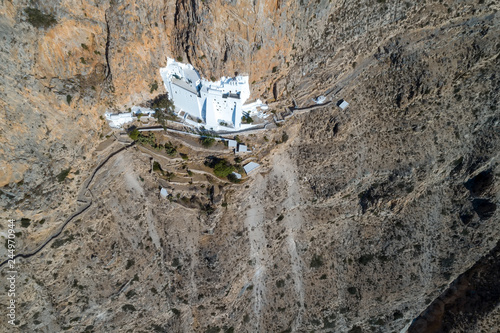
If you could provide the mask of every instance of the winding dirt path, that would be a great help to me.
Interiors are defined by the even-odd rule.
[[[77,217],[84,213],[86,211],[92,206],[93,202],[92,191],[91,193],[90,187],[98,171],[114,156],[135,145],[135,142],[132,143],[117,150],[109,154],[94,170],[89,178],[84,182],[82,187],[78,195],[76,202],[85,204],[73,214],[65,220],[61,227],[44,242],[40,245],[34,250],[30,252],[26,253],[22,253],[15,255],[12,259],[8,259],[0,263],[0,268],[6,264],[11,260],[14,260],[18,258],[22,258],[26,259],[35,255],[42,251],[50,242],[60,236],[68,224]]]

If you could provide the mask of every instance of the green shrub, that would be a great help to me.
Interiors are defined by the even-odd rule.
[[[176,147],[169,141],[169,142],[165,144],[165,150],[168,155],[172,157],[176,155],[177,153]]]
[[[216,326],[214,327],[208,326],[205,332],[206,333],[218,333],[222,330],[220,328]]]
[[[122,310],[125,311],[133,312],[137,310],[136,309],[132,304],[126,304],[122,306]]]
[[[21,227],[25,228],[29,227],[30,223],[31,225],[31,220],[27,218],[21,218]]]
[[[312,259],[310,265],[311,268],[316,268],[320,267],[324,265],[323,259],[321,255],[317,255],[315,254]]]
[[[52,243],[51,248],[58,248],[65,244],[66,243],[71,241],[75,238],[73,237],[75,236],[71,235],[66,238],[63,238],[57,239]]]
[[[253,118],[248,114],[244,114],[246,115],[243,115],[241,119],[243,123],[245,123],[249,124],[253,123]]]
[[[71,169],[72,168],[67,168],[69,169],[63,170],[56,176],[59,182],[63,182],[65,180],[69,173]]]
[[[367,265],[369,262],[373,260],[374,256],[373,254],[369,254],[365,255],[362,255],[358,260],[359,263],[363,265]]]
[[[127,270],[132,267],[135,263],[136,262],[132,259],[128,259],[127,262],[125,269]]]
[[[401,313],[403,312],[397,311],[393,314],[395,320],[403,318],[405,316]]]
[[[180,153],[181,158],[184,160],[188,160],[189,158],[187,154]]]
[[[158,89],[158,83],[155,79],[154,83],[151,84],[150,89],[150,93],[152,93]]]
[[[156,161],[154,161],[153,166],[153,171],[160,172],[162,171],[161,165]]]
[[[214,174],[219,177],[223,178],[228,176],[229,175],[235,170],[234,166],[224,159],[220,159],[214,167]]]
[[[140,131],[139,133],[138,129],[135,129],[130,132],[129,131],[129,136],[132,140],[137,141],[140,135]]]
[[[42,13],[39,9],[29,7],[24,9],[24,11],[28,16],[28,22],[33,26],[36,28],[47,28],[57,23],[57,21],[53,15],[51,14],[46,14]]]
[[[81,45],[83,49],[88,50],[89,50],[88,46],[86,44],[82,43]]]
[[[72,100],[72,96],[71,95],[67,95],[66,98],[68,105],[70,105]]]
[[[179,62],[182,62],[183,61],[183,57],[181,56],[179,56],[175,59]]]
[[[212,137],[202,137],[200,140],[201,144],[205,147],[207,148],[212,146],[215,142],[215,139]]]
[[[129,299],[136,295],[136,292],[134,290],[130,290],[130,291],[125,294],[127,295],[125,295],[127,299]]]
[[[363,333],[363,332],[362,328],[356,325],[352,327],[348,332],[349,333]],[[380,3],[380,0],[379,1]]]

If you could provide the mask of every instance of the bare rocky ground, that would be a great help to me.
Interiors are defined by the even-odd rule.
[[[499,237],[499,77],[499,37],[498,6],[494,1],[409,3],[363,2],[273,3],[259,2],[252,15],[242,15],[247,8],[213,2],[131,4],[119,1],[91,12],[88,2],[73,11],[48,3],[40,8],[57,13],[60,23],[52,29],[35,31],[24,21],[21,2],[2,4],[2,83],[2,152],[7,169],[2,169],[1,218],[31,218],[29,226],[19,228],[19,253],[33,248],[48,237],[77,206],[77,192],[92,169],[120,144],[103,143],[108,130],[98,114],[152,97],[149,87],[166,51],[189,59],[208,74],[219,75],[223,69],[245,69],[255,75],[256,89],[270,100],[276,98],[275,111],[295,100],[301,106],[309,105],[312,97],[331,91],[330,100],[347,99],[351,106],[343,112],[334,104],[290,118],[284,125],[264,134],[246,137],[256,148],[254,155],[264,166],[240,186],[222,183],[221,198],[213,214],[159,197],[160,178],[151,169],[150,155],[136,148],[113,157],[98,174],[91,188],[95,202],[87,213],[69,225],[62,236],[35,257],[18,261],[19,332],[87,332],[400,332],[440,296],[464,272],[471,285],[482,285],[475,272],[494,277],[496,255],[486,256],[497,245]],[[499,327],[498,297],[491,293],[485,306],[471,318],[455,316],[472,298],[444,298],[453,310],[436,332],[491,332]],[[210,180],[200,178],[195,190],[183,182],[183,193],[206,197]],[[219,8],[236,19],[207,28],[204,23]],[[68,28],[81,26],[67,17],[78,17],[88,24],[77,37]],[[424,316],[419,322],[429,332],[433,322]],[[41,38],[41,43],[32,55],[30,42]],[[57,175],[71,167],[68,177],[59,181]],[[90,70],[106,64],[111,67],[101,73]],[[46,48],[59,37],[61,48]],[[474,270],[483,257],[490,263]],[[103,80],[92,90],[91,78]],[[79,72],[88,80],[74,81]],[[217,38],[228,29],[227,40]],[[278,144],[286,132],[288,141]],[[67,94],[75,99],[68,106]],[[138,74],[129,84],[130,73]]]

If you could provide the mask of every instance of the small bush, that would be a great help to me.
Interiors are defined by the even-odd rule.
[[[208,326],[205,332],[206,333],[218,333],[222,330],[220,328],[216,326],[214,327]]]
[[[156,161],[154,161],[153,166],[153,171],[160,172],[162,171],[161,165]]]
[[[136,292],[134,290],[130,290],[130,291],[125,294],[127,295],[125,295],[127,299],[129,299],[136,295]]]
[[[402,313],[403,312],[397,311],[395,313],[394,311],[393,317],[394,315],[394,320],[400,319],[404,317]]]
[[[57,178],[59,182],[63,182],[65,180],[69,173],[71,169],[72,168],[67,168],[69,169],[63,170],[57,175]]]
[[[57,239],[52,243],[51,248],[58,248],[65,244],[66,243],[71,241],[75,238],[73,237],[75,236],[71,235],[66,238],[61,239]]]
[[[25,228],[29,227],[30,223],[31,225],[31,220],[27,218],[21,218],[21,227]]]
[[[127,270],[132,267],[135,263],[136,262],[132,259],[128,259],[127,262],[125,269]]]
[[[169,141],[169,142],[165,144],[165,150],[167,154],[168,155],[172,157],[176,155],[177,153],[176,147]]]
[[[284,215],[282,214],[281,213],[279,217],[278,215],[277,221],[279,222],[283,220],[284,219]]]
[[[232,165],[224,159],[221,159],[214,167],[214,174],[219,177],[223,178],[226,177],[232,173],[235,169],[233,165]]]
[[[249,124],[253,123],[253,119],[249,114],[245,114],[241,119],[243,123],[245,123]]]
[[[46,14],[42,13],[39,9],[29,7],[24,9],[24,11],[28,16],[28,22],[33,26],[36,28],[47,28],[57,23],[57,21],[53,15],[51,14]]]
[[[285,281],[281,279],[276,281],[276,286],[279,288],[281,288],[285,286]]]
[[[212,146],[215,142],[215,139],[212,137],[202,137],[200,140],[201,144],[205,147],[207,148]]]
[[[66,98],[68,105],[70,105],[72,100],[72,96],[71,95],[67,95]]]
[[[348,290],[349,294],[354,295],[357,293],[357,288],[355,287],[350,287],[346,290]]]
[[[179,56],[175,59],[179,62],[182,62],[183,61],[183,57],[181,56]]]
[[[180,153],[181,158],[184,160],[188,160],[189,158],[187,154]]]
[[[362,328],[356,325],[352,327],[348,332],[349,333],[363,333],[363,332]],[[379,1],[380,3],[380,0]]]
[[[83,49],[88,50],[89,50],[88,46],[86,44],[82,43],[81,45]]]
[[[150,93],[152,93],[158,89],[158,82],[155,80],[153,84],[151,84],[150,91]]]
[[[138,130],[139,129],[134,129],[133,131],[129,132],[129,137],[133,140],[135,141],[138,140],[140,133]]]
[[[125,311],[133,312],[137,310],[136,309],[132,304],[126,304],[122,306],[122,310]]]
[[[311,268],[317,268],[323,266],[324,263],[321,255],[317,255],[315,254],[312,259],[310,265]]]
[[[358,260],[359,263],[363,265],[367,265],[369,262],[373,260],[374,256],[373,254],[369,254],[365,255],[362,255]]]

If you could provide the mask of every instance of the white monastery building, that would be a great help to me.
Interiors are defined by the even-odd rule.
[[[229,78],[223,77],[218,82],[212,82],[201,78],[197,71],[189,64],[185,64],[177,62],[173,59],[168,58],[167,65],[165,68],[161,68],[160,72],[170,99],[174,102],[177,114],[183,111],[196,120],[203,122],[205,127],[216,130],[220,126],[241,129],[241,119],[244,111],[248,111],[250,105],[244,106],[244,102],[250,97],[249,76],[238,76]],[[265,104],[258,100],[257,103],[252,103],[250,109],[254,109],[257,107],[266,108]]]

